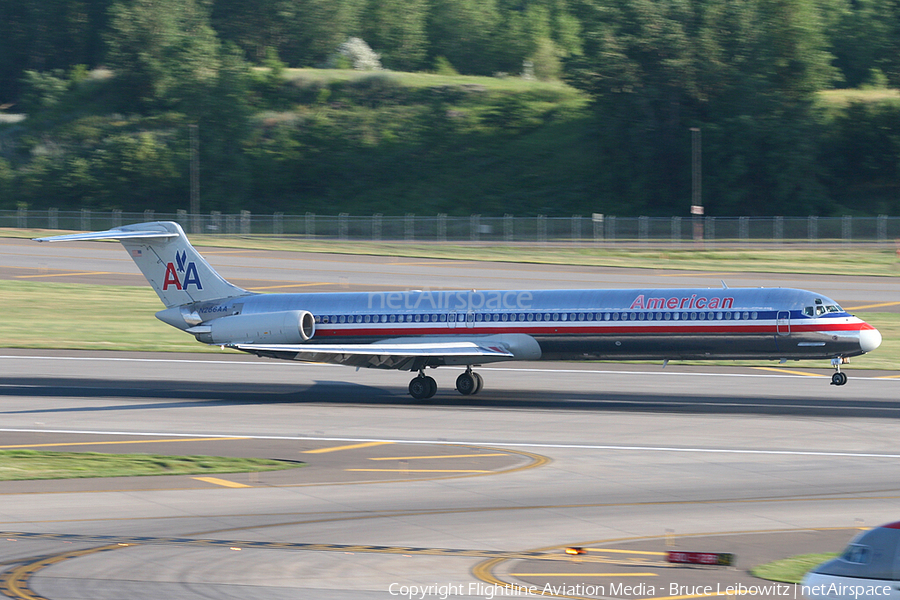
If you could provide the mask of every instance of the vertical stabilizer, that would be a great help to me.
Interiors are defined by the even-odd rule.
[[[226,281],[214,270],[189,242],[181,226],[174,222],[153,222],[125,226],[107,231],[49,237],[35,239],[40,242],[110,240],[119,240],[167,308],[198,302],[250,295],[251,293]]]

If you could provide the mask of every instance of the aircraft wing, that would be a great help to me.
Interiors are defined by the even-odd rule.
[[[338,364],[361,367],[408,370],[418,368],[417,364],[469,364],[516,358],[505,344],[493,343],[486,340],[482,343],[467,341],[414,342],[358,344],[236,344],[230,347],[240,350],[264,356],[307,362]]]

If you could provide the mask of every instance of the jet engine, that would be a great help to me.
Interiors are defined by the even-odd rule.
[[[315,335],[315,319],[311,312],[305,311],[286,311],[280,312],[253,314],[244,314],[222,317],[188,329],[187,332],[194,334],[197,340],[204,343],[225,345],[229,344],[246,343],[297,344],[308,340]]]

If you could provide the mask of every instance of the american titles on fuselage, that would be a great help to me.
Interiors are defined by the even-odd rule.
[[[734,302],[734,297],[716,297],[708,298],[694,294],[689,297],[685,296],[680,298],[676,297],[664,298],[647,298],[642,294],[637,296],[630,306],[629,310],[646,310],[677,309],[681,310],[688,309],[707,309],[711,310],[720,309],[729,309],[733,308]]]

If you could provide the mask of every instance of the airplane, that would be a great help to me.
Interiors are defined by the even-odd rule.
[[[900,522],[893,522],[859,533],[838,557],[814,567],[801,580],[801,594],[809,600],[851,598],[869,598],[900,599]]]
[[[407,388],[414,399],[427,399],[435,395],[438,385],[424,370],[444,366],[465,366],[456,381],[456,389],[465,396],[479,393],[484,379],[471,368],[492,362],[550,360],[654,360],[829,359],[834,369],[831,385],[844,386],[848,376],[839,369],[851,357],[871,352],[882,343],[880,332],[823,295],[804,290],[776,288],[715,288],[548,290],[477,290],[259,294],[236,286],[223,279],[192,246],[178,222],[151,222],[124,226],[105,231],[36,238],[40,242],[115,240],[121,242],[166,307],[155,317],[203,342],[270,358],[418,372]]]

